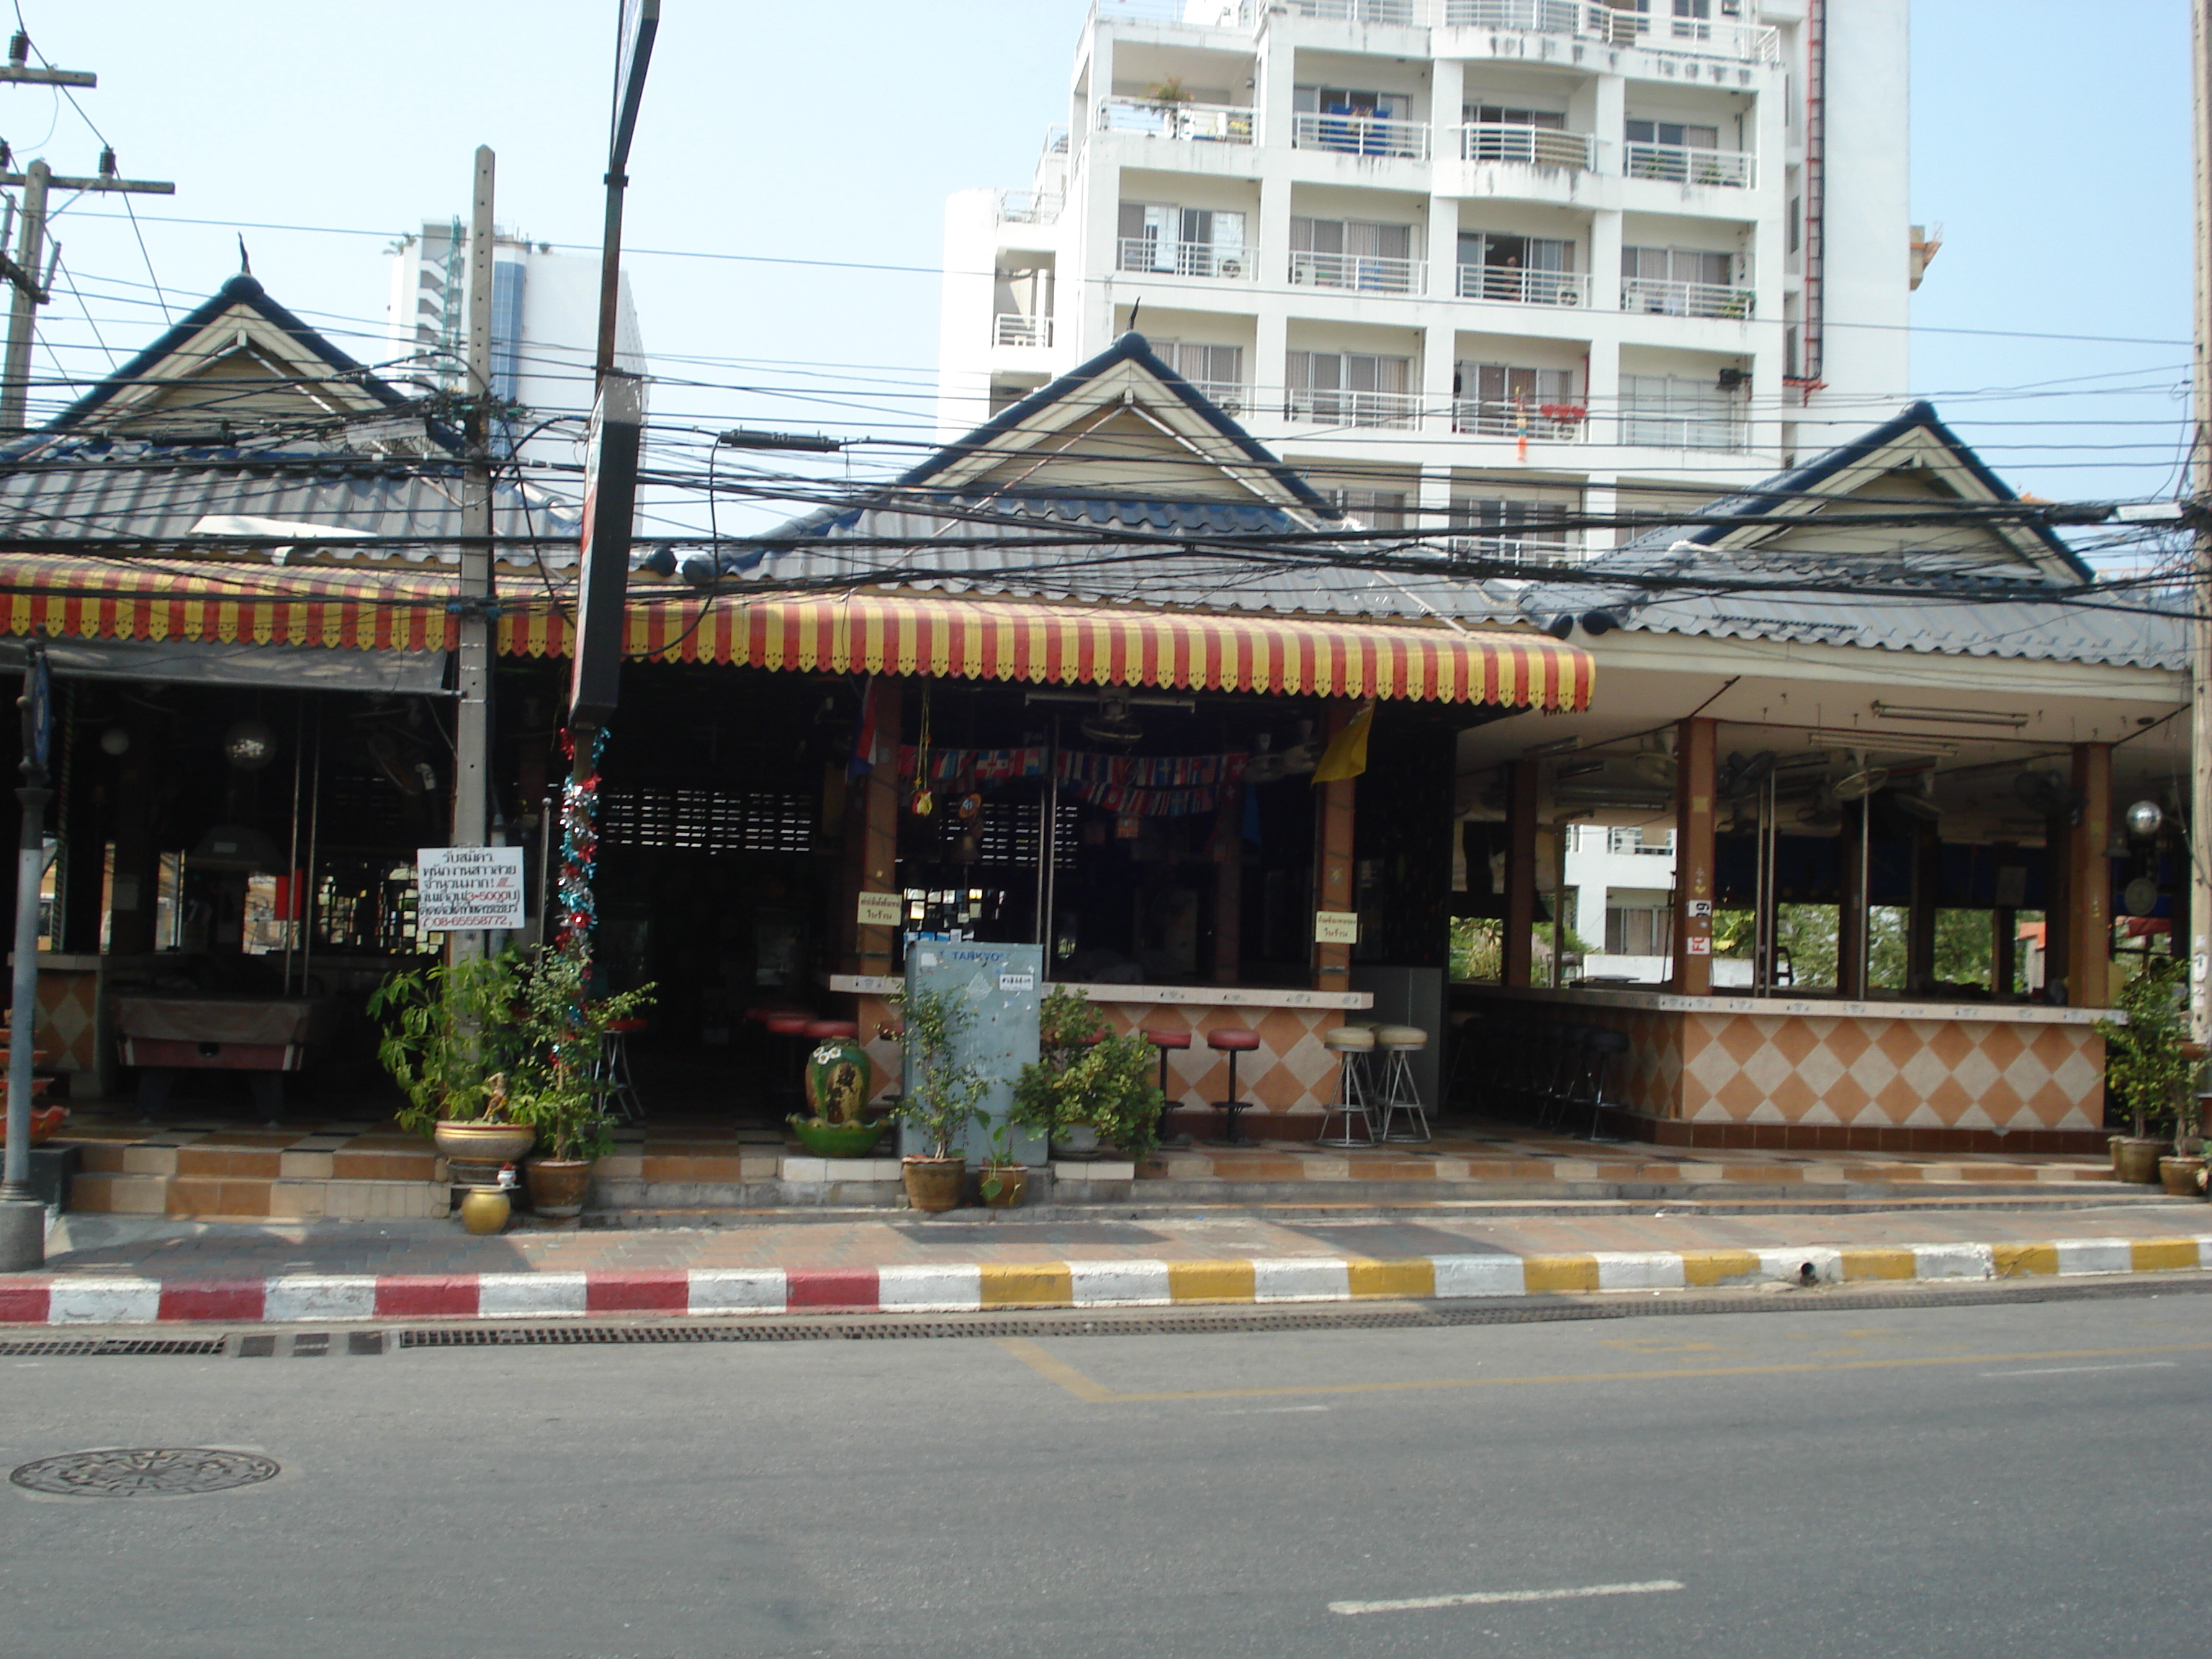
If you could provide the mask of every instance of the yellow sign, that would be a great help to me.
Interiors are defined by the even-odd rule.
[[[1358,939],[1359,920],[1357,912],[1316,911],[1315,917],[1314,942],[1323,945],[1355,945]]]
[[[897,927],[902,919],[903,900],[900,894],[863,891],[857,896],[856,924],[864,927]]]

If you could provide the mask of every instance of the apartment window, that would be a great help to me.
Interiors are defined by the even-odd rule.
[[[1370,528],[1379,531],[1402,531],[1407,528],[1408,495],[1407,491],[1357,488],[1328,488],[1321,492],[1331,505],[1363,520]]]
[[[1559,563],[1571,556],[1575,537],[1556,522],[1571,509],[1559,503],[1523,499],[1467,496],[1453,498],[1450,509],[1451,544],[1453,552],[1492,562]]]
[[[1570,305],[1582,303],[1584,286],[1575,272],[1575,246],[1573,241],[1501,234],[1462,232],[1458,238],[1459,297],[1504,302]]]
[[[1735,285],[1735,257],[1724,252],[1656,247],[1624,246],[1622,258],[1622,308],[1626,311],[1685,316],[1745,318],[1750,315],[1752,295]]]
[[[1426,130],[1410,121],[1410,100],[1407,94],[1314,85],[1293,88],[1293,139],[1297,147],[1324,149],[1367,155],[1396,155],[1419,158],[1425,155]]]
[[[1502,125],[1553,131],[1565,131],[1566,122],[1565,112],[1473,102],[1462,105],[1462,120],[1468,124]]]
[[[1494,436],[1569,438],[1578,436],[1585,411],[1574,400],[1574,371],[1461,362],[1456,367],[1454,380],[1455,429]]]
[[[1748,447],[1747,429],[1738,395],[1718,388],[1715,381],[1660,375],[1622,375],[1621,441],[1626,444],[1690,450],[1739,450]]]
[[[1286,353],[1286,416],[1340,425],[1370,427],[1410,427],[1415,422],[1416,401],[1411,394],[1413,359],[1360,353],[1295,350]]]
[[[1291,253],[1289,279],[1294,283],[1387,293],[1419,292],[1418,265],[1413,258],[1413,227],[1410,225],[1294,216],[1291,221]]]
[[[492,362],[491,387],[494,397],[508,403],[517,401],[520,372],[523,304],[526,268],[520,260],[499,260],[493,266],[491,309]]]
[[[1126,271],[1148,271],[1211,277],[1241,278],[1247,273],[1245,234],[1246,217],[1244,212],[1126,202],[1120,204],[1118,269]]]
[[[1672,951],[1669,913],[1662,908],[1607,907],[1605,951],[1610,955],[1657,957],[1670,955]]]
[[[1632,118],[1625,122],[1626,175],[1632,178],[1744,189],[1753,182],[1754,160],[1749,154],[1720,149],[1718,128],[1701,125]]]
[[[1156,340],[1153,349],[1170,368],[1224,412],[1233,416],[1242,414],[1244,398],[1243,351],[1242,346]]]

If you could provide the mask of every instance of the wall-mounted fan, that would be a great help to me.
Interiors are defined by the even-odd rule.
[[[1934,796],[1935,773],[1932,767],[1919,771],[1905,787],[1893,790],[1892,799],[1898,808],[1907,815],[1924,821],[1934,822],[1942,817],[1942,808]]]
[[[2014,781],[2014,792],[2021,804],[2039,817],[2049,817],[2074,811],[2081,804],[2080,795],[2074,787],[2055,772],[2036,769],[2018,774]]]
[[[1120,744],[1136,743],[1143,735],[1143,727],[1132,717],[1129,691],[1118,688],[1102,690],[1098,712],[1082,720],[1079,729],[1087,737],[1100,742]]]
[[[1888,769],[1867,765],[1860,757],[1853,756],[1850,763],[1851,769],[1829,786],[1830,792],[1838,801],[1851,802],[1861,800],[1885,787],[1889,778]]]
[[[1731,751],[1722,768],[1717,781],[1717,791],[1722,797],[1731,799],[1748,794],[1765,783],[1774,774],[1778,763],[1778,757],[1771,750],[1759,751],[1747,757],[1738,751]]]

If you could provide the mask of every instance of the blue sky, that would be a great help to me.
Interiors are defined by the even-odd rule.
[[[1079,0],[670,0],[633,161],[629,268],[658,369],[657,420],[853,431],[905,443],[927,435],[943,198],[964,185],[1024,185],[1044,127],[1063,118],[1070,52],[1087,7]],[[137,237],[110,203],[81,200],[58,222],[68,278],[46,311],[39,374],[85,377],[153,338],[170,309],[187,309],[237,270],[237,224],[270,292],[365,358],[380,356],[388,240],[421,221],[462,209],[476,143],[500,152],[500,217],[544,241],[596,244],[613,0],[387,0],[375,6],[252,0],[22,0],[22,15],[46,58],[101,76],[78,101],[118,149],[125,173],[176,179],[174,198],[138,201]],[[2024,337],[2082,335],[2185,342],[2191,307],[2186,0],[1914,0],[1914,217],[1945,227],[1945,245],[1914,305],[1913,383],[2018,487],[2054,498],[2154,496],[2177,489],[2188,374],[2186,346]],[[99,144],[70,105],[45,88],[0,88],[0,137],[69,172],[91,171]]]

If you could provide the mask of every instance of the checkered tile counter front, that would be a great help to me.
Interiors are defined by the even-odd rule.
[[[1692,1121],[1974,1130],[2094,1130],[2100,1121],[2105,1044],[2086,1011],[2063,1011],[1900,1007],[1893,1012],[1862,1004],[1744,1012],[1741,999],[1718,1000],[1711,1011],[1680,1006],[1698,999],[1651,996],[1660,1007],[1619,1006],[1627,997],[1611,993],[1603,1004],[1576,996],[1545,1000],[1544,1015],[1622,1030],[1632,1042],[1613,1085],[1635,1109],[1651,1117]]]

